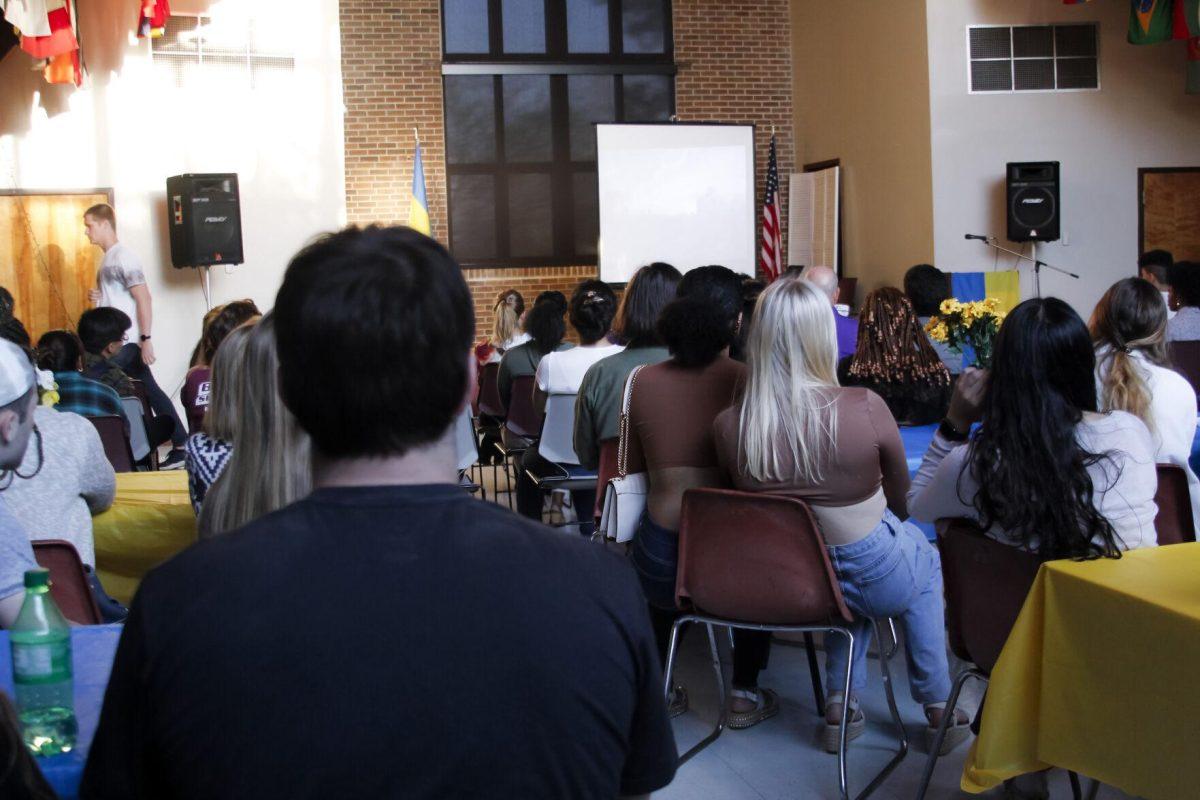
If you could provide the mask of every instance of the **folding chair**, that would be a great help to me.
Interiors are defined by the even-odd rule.
[[[102,618],[91,589],[85,568],[73,544],[64,540],[33,540],[32,545],[34,556],[39,565],[50,571],[51,595],[65,618],[74,623],[82,625],[92,625],[101,624]]]
[[[126,428],[126,422],[124,417],[113,415],[87,417],[99,433],[105,454],[116,472],[134,472],[134,461]]]
[[[466,472],[477,466],[478,454],[478,444],[476,440],[469,405],[455,418],[455,439],[457,459],[457,467],[460,479],[460,486],[470,493],[481,492],[484,500],[486,497],[486,492],[482,485],[475,482],[472,477],[467,477]]]
[[[685,613],[673,624],[664,679],[664,693],[669,695],[681,628],[688,623],[702,623],[707,629],[720,709],[717,725],[711,733],[679,758],[681,765],[718,738],[726,724],[725,684],[713,626],[761,631],[820,632],[848,639],[847,666],[841,680],[845,697],[849,699],[855,647],[866,647],[868,642],[856,642],[850,627],[855,618],[845,602],[816,522],[808,506],[797,499],[766,494],[713,489],[692,489],[684,493],[676,590],[677,605]],[[880,666],[891,717],[899,733],[899,750],[858,796],[860,800],[873,792],[904,758],[909,744],[894,696],[889,662],[897,647],[884,647],[881,627],[876,620],[876,634],[880,642]],[[843,703],[838,755],[840,797],[847,799],[846,735],[850,703]]]
[[[1161,463],[1157,465],[1158,485],[1155,498],[1158,511],[1155,521],[1158,545],[1164,545],[1196,541],[1196,532],[1186,471],[1178,465]]]
[[[150,471],[158,470],[157,450],[150,445],[143,404],[140,399],[135,397],[121,397],[122,408],[128,425],[130,447],[135,464],[144,462]]]
[[[1174,341],[1168,343],[1168,354],[1173,368],[1185,377],[1196,391],[1200,395],[1200,341]]]
[[[595,487],[598,477],[597,471],[581,466],[573,444],[576,394],[554,394],[547,397],[545,416],[537,448],[538,454],[550,464],[543,473],[526,468],[525,473],[539,490],[550,491],[558,489],[572,491],[591,489]],[[582,523],[588,509],[575,509]],[[561,526],[580,523],[567,523]]]
[[[543,422],[543,416],[535,407],[533,397],[535,381],[534,376],[518,376],[513,379],[512,392],[507,415],[500,431],[500,440],[496,447],[501,456],[505,469],[506,481],[509,477],[509,465],[514,458],[518,459],[530,447],[536,445]],[[508,493],[509,509],[513,508],[513,493],[510,489]]]

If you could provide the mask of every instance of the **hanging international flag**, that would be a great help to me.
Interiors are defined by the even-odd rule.
[[[776,140],[773,134],[770,141],[766,188],[763,209],[762,245],[760,262],[764,279],[769,283],[775,280],[782,271],[781,263],[783,258],[779,204],[779,185],[776,152]]]
[[[425,180],[420,143],[418,137],[414,157],[412,187],[411,192],[408,226],[428,236],[431,231],[425,185]]]
[[[1188,39],[1193,37],[1200,36],[1200,0],[1175,0],[1173,20],[1173,39]]]
[[[1131,8],[1128,35],[1128,41],[1133,44],[1153,44],[1167,41],[1172,38],[1174,24],[1173,15],[1173,3],[1169,0],[1131,0]]]

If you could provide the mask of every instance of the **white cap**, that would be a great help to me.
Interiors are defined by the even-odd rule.
[[[35,381],[33,366],[24,350],[8,340],[0,339],[0,406],[8,405],[26,395],[33,386]]]

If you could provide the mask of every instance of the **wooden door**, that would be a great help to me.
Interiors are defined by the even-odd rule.
[[[0,194],[0,285],[12,292],[15,302],[15,316],[22,321],[34,340],[48,330],[64,328],[74,330],[81,313],[90,307],[87,292],[96,285],[96,273],[102,259],[102,251],[89,243],[84,232],[82,215],[89,206],[110,201],[111,196],[105,189],[76,193]]]
[[[1155,249],[1171,251],[1176,261],[1200,261],[1200,167],[1139,170],[1140,194],[1140,252]]]

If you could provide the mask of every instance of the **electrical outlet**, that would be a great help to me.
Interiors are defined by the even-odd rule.
[[[1070,237],[1068,231],[1062,231],[1060,241],[1061,241],[1061,245],[1065,247],[1070,245]]]

